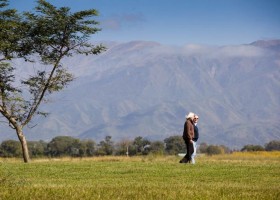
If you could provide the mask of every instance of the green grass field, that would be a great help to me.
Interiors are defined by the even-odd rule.
[[[136,157],[106,157],[75,159],[68,158],[58,159],[38,159],[26,164],[21,160],[11,159],[0,159],[0,200],[17,199],[21,200],[28,199],[52,200],[57,199],[100,199],[104,200],[111,199],[135,199],[139,200],[156,199],[243,199],[276,199],[280,200],[280,152],[274,152],[268,153],[264,152],[262,153],[240,153],[210,157],[206,156],[198,156],[196,165],[184,164],[179,163],[180,157],[172,156],[164,157],[158,156]]]

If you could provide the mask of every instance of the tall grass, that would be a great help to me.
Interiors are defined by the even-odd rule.
[[[258,154],[243,153],[219,156],[198,156],[196,165],[184,164],[179,163],[180,158],[175,156],[119,157],[105,157],[74,159],[70,158],[54,159],[38,159],[29,164],[22,163],[21,160],[11,159],[13,160],[0,160],[0,199],[71,199],[140,199],[213,199],[280,199],[280,153],[273,152],[266,155],[262,153]]]

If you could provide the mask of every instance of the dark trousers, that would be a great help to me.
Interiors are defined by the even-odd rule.
[[[182,162],[190,162],[191,160],[191,155],[192,155],[194,151],[193,142],[192,144],[189,140],[185,140],[186,147],[187,153],[182,160],[184,161]]]

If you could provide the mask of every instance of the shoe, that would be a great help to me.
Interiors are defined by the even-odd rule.
[[[189,161],[184,158],[180,160],[179,163],[188,163]]]

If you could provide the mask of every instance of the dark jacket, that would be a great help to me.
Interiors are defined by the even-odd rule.
[[[189,141],[193,139],[194,135],[194,125],[191,119],[187,119],[184,125],[183,138],[185,141]]]
[[[197,142],[197,141],[199,137],[199,133],[198,128],[195,124],[194,127],[194,136],[193,141]]]

